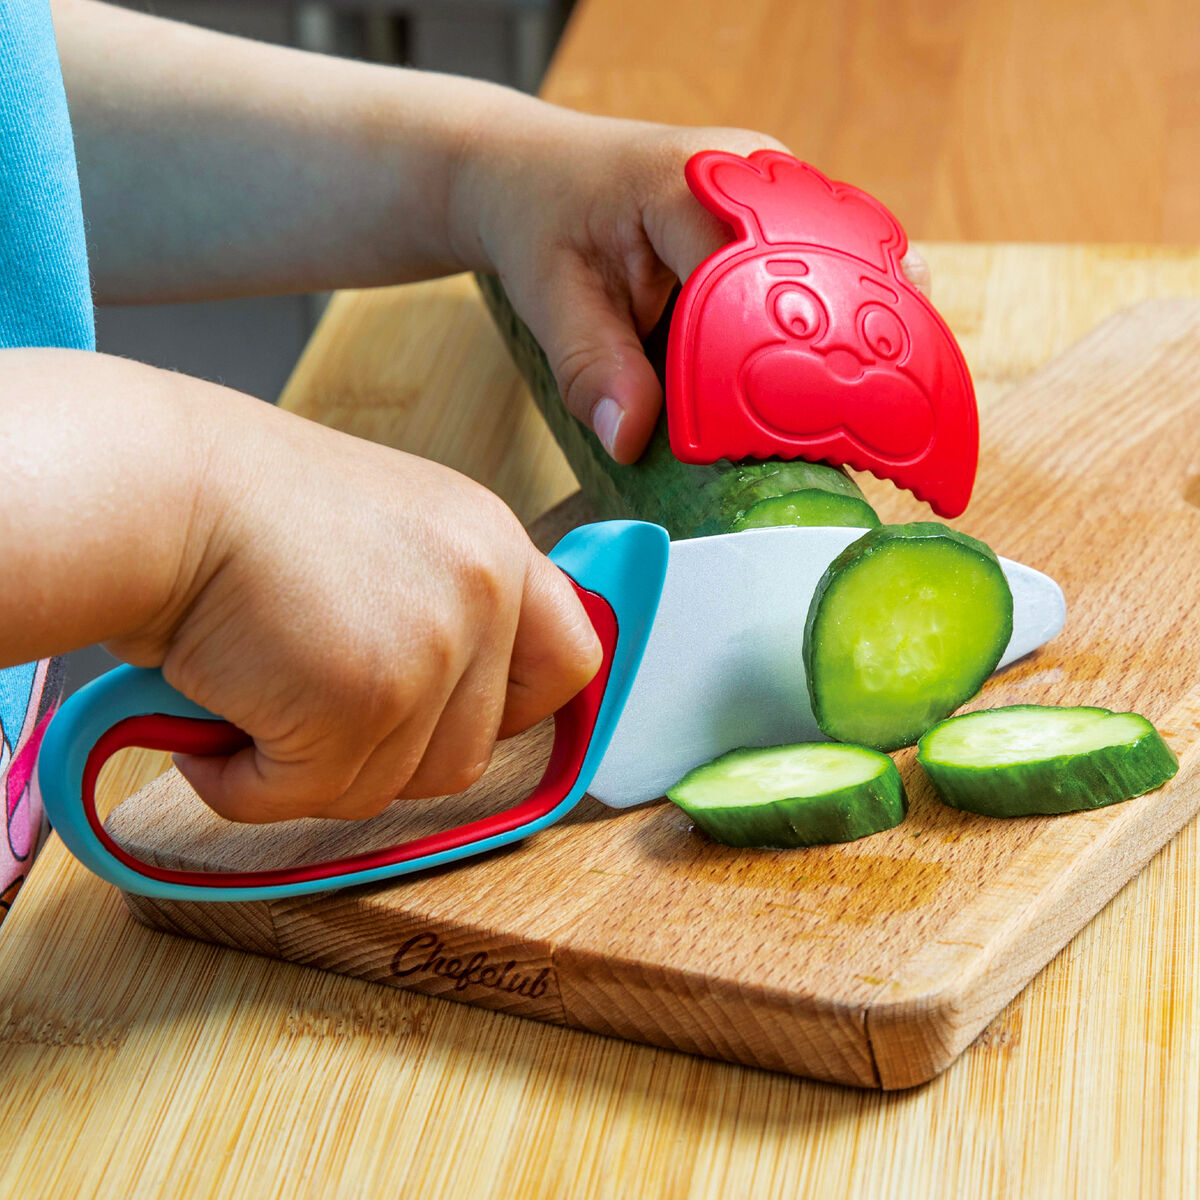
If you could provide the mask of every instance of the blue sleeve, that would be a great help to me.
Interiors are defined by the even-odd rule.
[[[94,349],[94,325],[79,188],[72,136],[48,0],[0,0],[0,348],[51,347]],[[5,801],[4,836],[0,837],[0,921],[26,874],[44,830],[42,807],[33,767],[46,722],[61,693],[61,663],[44,661],[0,670],[0,789]],[[20,497],[4,496],[5,503],[20,503]]]
[[[0,0],[0,348],[47,347],[94,349],[94,326],[80,195],[73,141],[48,0]]]

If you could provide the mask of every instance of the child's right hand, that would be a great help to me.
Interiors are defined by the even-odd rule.
[[[599,642],[565,575],[537,552],[509,509],[487,490],[445,467],[335,432],[221,389],[212,441],[191,460],[203,462],[189,536],[170,597],[143,627],[107,643],[112,651],[138,665],[159,665],[173,687],[252,734],[256,745],[228,758],[181,758],[180,768],[208,805],[230,820],[260,822],[307,816],[358,818],[376,814],[396,797],[434,796],[464,789],[483,773],[496,739],[522,730],[556,710],[587,683],[600,664]]]

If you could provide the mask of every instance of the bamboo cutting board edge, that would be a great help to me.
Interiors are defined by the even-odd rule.
[[[527,1003],[512,1007],[475,995],[467,999],[445,990],[433,994],[538,1020],[772,1070],[868,1088],[903,1089],[925,1083],[947,1068],[997,1014],[1200,809],[1200,742],[1194,742],[1167,794],[1174,802],[1163,807],[1159,794],[1098,815],[1119,815],[1098,838],[1081,838],[1106,886],[1091,892],[1081,886],[1082,870],[1061,878],[1059,893],[1040,892],[1036,922],[1024,910],[1002,911],[1006,899],[1001,892],[986,911],[972,910],[968,929],[957,931],[958,957],[946,958],[944,941],[932,948],[910,960],[912,978],[896,980],[903,994],[891,996],[885,983],[860,1007],[840,1006],[841,1032],[857,1034],[862,1043],[837,1068],[822,1067],[831,1057],[828,1049],[812,1049],[798,1061],[769,1044],[765,1050],[716,1044],[711,1036],[721,1017],[739,1009],[745,981],[665,968],[623,957],[602,958],[574,951],[567,943],[523,941],[521,949],[552,968],[557,1003],[540,1009]],[[179,904],[123,894],[130,912],[143,924],[164,932],[370,978],[390,986],[404,986],[377,969],[366,972],[325,951],[325,938],[314,939],[309,921],[327,921],[364,903],[389,921],[385,884],[347,892],[340,903],[333,894],[284,902],[219,905]],[[757,987],[745,1015],[779,1013],[795,1023],[804,1007],[793,991]],[[639,1006],[638,1016],[614,1018],[618,1005],[589,1002],[600,992],[628,997],[648,989],[667,1001],[674,1027],[668,1028],[656,1006]],[[1200,733],[1200,694],[1197,690],[1179,707],[1193,735]],[[472,933],[482,947],[504,943],[505,930],[480,926]],[[301,938],[293,949],[283,944],[298,913]],[[978,943],[966,941],[976,929],[988,938]],[[411,929],[403,926],[391,930],[394,942]],[[809,1018],[828,1020],[833,1008],[829,1012],[811,1011]],[[428,930],[432,922],[421,918],[410,928]],[[466,926],[440,931],[434,931],[463,936]],[[1178,742],[1180,721],[1174,723],[1172,741]],[[344,930],[353,931],[354,913]]]
[[[1097,837],[1089,837],[1073,865],[1080,868],[1059,877],[1057,891],[1044,891],[1039,895],[1041,919],[1030,922],[1020,910],[1004,915],[1006,898],[1001,890],[988,897],[991,904],[972,907],[967,929],[959,931],[959,944],[974,951],[949,960],[943,942],[927,946],[907,962],[911,972],[903,995],[893,996],[884,985],[865,1011],[866,1034],[883,1088],[907,1088],[928,1081],[950,1065],[1012,998],[1200,812],[1200,689],[1190,692],[1161,727],[1164,736],[1180,756],[1180,772],[1165,789],[1109,810],[1096,810],[1100,817],[1115,816]],[[1085,883],[1098,877],[1106,881],[1101,888],[1089,891]],[[976,944],[968,940],[973,934],[984,939]],[[927,1064],[914,1072],[914,1063]]]

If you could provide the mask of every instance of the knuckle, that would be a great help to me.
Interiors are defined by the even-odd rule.
[[[247,794],[238,789],[218,800],[206,801],[220,817],[233,823],[260,825],[276,823],[319,815],[321,803],[312,797],[286,787],[268,794]]]
[[[590,422],[592,410],[598,398],[593,387],[588,387],[588,379],[593,373],[611,363],[613,352],[611,348],[592,345],[581,345],[564,352],[557,359],[554,372],[565,406],[578,419],[586,424]]]
[[[769,149],[790,152],[784,144],[770,135],[758,131],[736,127],[716,126],[707,128],[702,131],[706,144],[715,148],[742,155],[748,155],[756,150]]]
[[[390,674],[385,684],[384,696],[376,707],[388,710],[390,723],[397,724],[409,707],[413,694],[434,696],[457,670],[462,652],[458,635],[451,622],[451,616],[447,613],[432,620],[423,631],[415,665],[417,669],[409,674]]]
[[[484,775],[489,764],[489,759],[485,758],[461,765],[452,773],[450,781],[452,792],[458,792],[465,791],[479,781]]]
[[[497,561],[474,561],[469,570],[469,587],[472,600],[487,611],[494,612],[501,607],[508,593],[507,570]]]
[[[203,682],[204,672],[200,668],[204,655],[204,642],[181,638],[175,640],[167,649],[161,660],[161,671],[164,678],[171,686],[200,703],[204,703],[205,699],[197,685]],[[124,648],[113,643],[109,643],[110,648],[132,662],[134,658],[124,655]]]
[[[454,678],[458,673],[462,651],[455,636],[443,625],[432,631],[425,646],[426,661],[425,674],[426,686],[421,690],[432,697],[452,687]],[[399,683],[398,688],[406,688],[405,683]]]
[[[358,774],[359,763],[341,755],[324,754],[306,761],[291,763],[285,780],[281,779],[277,786],[282,801],[285,797],[289,814],[295,817],[314,817],[323,815],[336,800],[350,789]]]
[[[568,591],[560,620],[559,636],[552,641],[556,653],[552,671],[565,676],[581,677],[580,687],[596,672],[603,655],[600,638],[585,609],[572,592]],[[566,589],[571,588],[564,576],[562,582]]]
[[[309,793],[290,793],[288,803],[288,817],[298,819],[307,819],[327,816],[336,804],[336,797],[342,793],[334,784]]]
[[[263,818],[264,822],[281,822],[295,820],[307,820],[316,818],[322,815],[326,803],[324,795],[317,797],[287,797],[280,802],[273,815]]]
[[[427,775],[419,771],[410,782],[410,788],[415,787],[424,795],[432,796],[453,795],[466,791],[481,779],[485,772],[488,764],[484,761],[464,764],[455,764],[444,769],[431,772]]]
[[[568,660],[564,663],[563,670],[565,686],[569,687],[573,695],[586,686],[597,673],[603,660],[603,650],[598,637],[594,632],[581,630],[580,635],[574,640]]]
[[[486,523],[488,535],[481,540],[489,564],[494,557],[492,548],[497,531],[509,534],[523,534],[522,528],[510,506],[500,497],[489,489],[480,487],[472,498],[472,506],[479,519]]]
[[[523,578],[526,536],[509,508],[497,499],[486,501],[494,518],[489,524],[489,535],[475,540],[469,550],[460,557],[459,575],[465,596],[474,611],[498,615],[509,609],[516,599],[518,584]],[[442,629],[446,637],[452,636],[450,629]]]
[[[336,744],[345,754],[364,762],[395,730],[408,722],[421,702],[454,667],[456,642],[444,618],[439,615],[407,627],[403,635],[389,637],[372,647],[370,665],[364,668],[355,685],[335,698]]]
[[[790,153],[788,147],[773,136],[759,131],[732,126],[700,126],[681,129],[673,126],[662,126],[654,145],[656,149],[656,174],[662,185],[671,188],[678,188],[682,181],[682,165],[691,155],[702,150],[716,150],[747,156],[757,150],[769,149]]]

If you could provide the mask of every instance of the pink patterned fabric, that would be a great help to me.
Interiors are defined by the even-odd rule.
[[[6,916],[46,834],[46,826],[34,768],[43,735],[60,697],[62,676],[61,663],[54,659],[0,671],[0,771],[6,803],[5,837],[0,842],[0,923]]]

